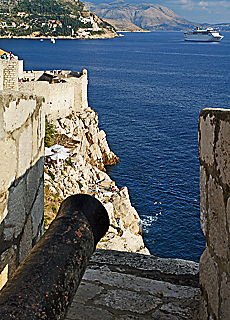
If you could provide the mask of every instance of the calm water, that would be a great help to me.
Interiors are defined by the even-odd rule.
[[[0,48],[11,50],[24,60],[24,70],[55,69],[67,69],[79,71],[83,68],[89,69],[89,105],[99,113],[99,124],[106,132],[110,147],[120,158],[120,163],[108,169],[108,172],[120,188],[126,185],[129,189],[131,199],[141,218],[145,243],[153,255],[163,257],[180,258],[198,261],[205,245],[199,222],[199,168],[197,134],[197,123],[200,110],[205,107],[224,108],[230,107],[229,77],[230,63],[230,34],[225,32],[225,38],[219,43],[189,43],[183,41],[183,33],[165,33],[125,34],[125,37],[111,40],[57,40],[55,45],[46,40],[42,42],[38,40],[0,40]]]

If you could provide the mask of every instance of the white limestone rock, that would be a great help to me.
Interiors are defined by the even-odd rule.
[[[104,131],[98,129],[98,117],[96,113],[88,107],[83,110],[66,118],[55,120],[53,122],[57,129],[58,133],[64,134],[72,138],[76,143],[72,149],[72,159],[75,163],[74,168],[67,164],[55,171],[54,167],[46,168],[55,176],[54,181],[46,172],[44,176],[45,180],[45,184],[51,188],[53,194],[57,193],[63,200],[70,195],[80,193],[88,193],[94,196],[102,202],[108,213],[110,221],[110,227],[108,232],[102,240],[98,244],[98,248],[124,251],[137,252],[145,254],[149,254],[148,249],[145,248],[139,224],[140,220],[139,216],[135,209],[131,204],[127,187],[119,189],[115,186],[116,191],[110,191],[109,187],[112,180],[105,171],[104,166],[106,164],[116,163],[119,159],[109,148]],[[102,181],[104,185],[100,190],[98,183]]]
[[[94,160],[102,160],[102,155],[99,145],[94,143],[94,144],[90,146],[91,158]]]

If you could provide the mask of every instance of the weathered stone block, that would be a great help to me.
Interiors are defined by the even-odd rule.
[[[33,207],[31,211],[32,229],[32,236],[33,238],[37,236],[39,225],[42,223],[44,210],[44,183],[42,182],[39,188],[39,190],[35,201],[33,205]]]
[[[87,283],[83,281],[84,282],[80,284],[79,288],[82,288],[80,289],[80,293],[78,293],[79,291],[77,291],[77,292],[74,298],[73,302],[86,304],[88,300],[90,300],[96,296],[104,290],[103,286],[100,286],[95,284]]]
[[[38,147],[41,147],[43,142],[43,140],[45,136],[45,112],[44,103],[43,105],[40,101],[39,116],[39,123],[38,140]]]
[[[22,178],[15,187],[11,187],[9,191],[8,204],[8,213],[4,220],[5,227],[3,232],[4,234],[4,239],[5,241],[9,241],[13,239],[13,237],[17,238],[18,236],[22,231],[26,218],[25,204],[26,192],[26,186],[25,182]]]
[[[215,127],[212,121],[214,117],[211,117],[211,119],[209,115],[205,118],[204,119],[201,115],[200,119],[200,137],[199,135],[200,143],[200,156],[201,160],[206,162],[209,165],[213,164],[214,160],[214,152],[213,147],[214,149],[214,143]]]
[[[74,302],[73,302],[70,307],[68,313],[68,320],[79,320],[86,319],[101,320],[103,314],[103,320],[113,320],[114,318],[113,314],[104,309],[102,309],[98,307],[87,306],[82,304],[77,304]],[[120,320],[125,320],[121,318]]]
[[[2,64],[3,70],[3,90],[18,90],[18,76],[19,72],[18,60],[16,59],[12,59],[14,60],[4,60],[6,61]]]
[[[19,251],[19,263],[20,263],[24,260],[31,250],[32,248],[32,227],[31,218],[29,217],[26,224],[24,228],[23,234],[20,242]]]
[[[189,306],[185,306],[177,302],[173,302],[175,303],[169,302],[171,303],[163,304],[160,308],[160,310],[165,311],[166,311],[167,314],[174,315],[178,317],[180,317],[186,319],[190,319],[194,318],[195,320],[194,314],[194,310],[192,310]]]
[[[229,237],[230,235],[230,197],[229,197],[227,202],[226,213],[227,217],[228,229]]]
[[[32,126],[30,122],[30,125],[25,126],[19,137],[18,154],[18,167],[17,178],[18,178],[23,175],[26,171],[26,170],[30,168],[30,164],[32,160]]]
[[[44,160],[45,159],[41,158],[36,162],[36,164],[29,169],[27,173],[27,181],[26,179],[27,186],[27,190],[26,197],[27,195],[26,205],[26,209],[27,213],[29,213],[31,209],[33,203],[35,199],[35,197],[38,192],[40,186],[40,182],[43,176],[44,170]]]
[[[125,290],[108,290],[106,294],[101,294],[97,300],[94,300],[94,305],[104,304],[108,307],[112,308],[116,310],[128,311],[129,310],[138,314],[143,314],[158,307],[162,302],[162,300],[151,295],[146,294],[142,293]]]
[[[207,218],[208,212],[207,193],[207,176],[205,168],[202,165],[200,168],[200,220],[201,228],[203,232],[204,236],[206,236],[207,232]]]
[[[16,157],[17,157],[15,140],[11,139],[0,140],[0,155],[1,153],[0,160],[0,193],[7,191],[11,184],[14,180],[16,175],[16,170],[17,162]]]
[[[208,320],[208,308],[207,303],[202,295],[200,298],[200,303],[199,318],[201,320]]]
[[[208,248],[206,248],[200,259],[199,269],[200,279],[200,284],[203,290],[205,290],[208,296],[208,302],[216,317],[218,316],[219,301],[218,292],[219,288],[218,287],[218,267],[217,265],[211,256]]]
[[[230,316],[230,278],[228,273],[228,275],[224,272],[222,275],[221,280],[220,295],[221,299],[220,314],[220,319],[228,319]]]
[[[228,259],[228,238],[226,222],[226,217],[224,200],[222,187],[218,185],[216,181],[210,176],[208,184],[208,199],[209,207],[208,211],[209,227],[209,242],[216,255],[221,258]]]
[[[32,158],[34,159],[38,152],[39,145],[39,141],[38,137],[39,133],[39,124],[38,117],[37,117],[34,115],[32,119]]]
[[[222,121],[220,121],[220,125],[219,129],[218,140],[216,143],[215,158],[216,158],[217,166],[220,172],[220,177],[222,178],[223,182],[224,183],[229,184],[230,182],[230,130],[230,123]]]
[[[34,99],[29,99],[29,97],[26,98],[28,99],[18,98],[18,99],[14,101],[10,101],[9,106],[5,111],[4,115],[5,125],[5,130],[10,132],[21,127],[26,121],[28,118],[33,112],[36,106],[36,100]]]

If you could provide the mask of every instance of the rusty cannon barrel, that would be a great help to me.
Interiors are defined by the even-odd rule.
[[[95,249],[97,243],[105,234],[109,227],[109,220],[107,212],[103,205],[96,199],[88,195],[80,194],[68,197],[61,205],[56,218],[51,224],[49,228],[39,241],[33,248],[27,257],[20,265],[13,275],[0,292],[0,320],[6,320],[15,319],[19,320],[64,319],[68,308],[71,303],[82,278],[88,262]]]

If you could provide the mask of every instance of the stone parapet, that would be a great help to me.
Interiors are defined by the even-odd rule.
[[[44,121],[43,98],[29,94],[17,92],[0,91],[0,282],[2,277],[5,279],[1,282],[2,286],[15,270],[19,264],[27,255],[42,234],[43,216],[43,191],[44,139],[45,130],[44,127]]]
[[[150,255],[144,255],[136,253],[130,252],[124,252],[112,250],[105,250],[97,249],[95,253],[92,257],[90,262],[90,266],[106,266],[110,269],[110,271],[123,273],[125,274],[129,274],[159,281],[167,281],[168,283],[177,284],[190,287],[199,288],[199,266],[197,262],[179,259],[161,258]]]
[[[205,109],[201,111],[199,119],[199,146],[200,168],[200,196],[201,218],[201,227],[205,237],[206,243],[206,248],[200,260],[200,272],[201,302],[200,319],[229,319],[230,311],[230,264],[229,260],[230,256],[229,244],[230,234],[230,110],[220,109]]]
[[[65,320],[80,320],[84,319],[91,320],[101,319],[112,320],[131,319],[180,320],[198,320],[199,300],[198,264],[194,262],[176,259],[163,259],[139,254],[124,252],[104,250],[96,250],[90,261],[89,265],[66,316]]]

